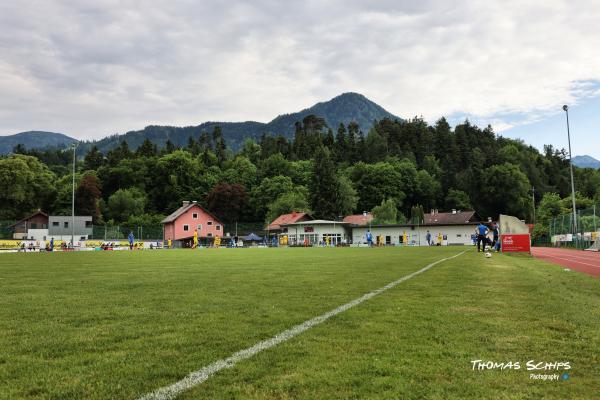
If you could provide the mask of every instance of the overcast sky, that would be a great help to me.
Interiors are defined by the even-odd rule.
[[[562,103],[572,104],[573,110],[600,97],[600,3],[595,1],[474,1],[452,2],[439,0],[403,1],[204,1],[49,0],[24,2],[0,1],[0,134],[11,134],[27,130],[50,130],[81,138],[97,138],[154,124],[173,125],[195,125],[208,120],[255,120],[267,122],[279,114],[293,112],[348,91],[360,92],[393,113],[403,117],[421,115],[431,122],[443,115],[458,120],[466,116],[482,125],[490,124],[507,134],[558,116]],[[588,152],[600,159],[600,146],[591,137],[600,133],[580,131],[581,154]],[[527,140],[537,145],[544,141],[544,132]]]

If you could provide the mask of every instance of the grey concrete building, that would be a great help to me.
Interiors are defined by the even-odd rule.
[[[49,216],[48,227],[48,236],[56,239],[61,238],[70,240],[70,238],[73,232],[73,225],[74,227],[74,239],[77,241],[91,239],[93,232],[92,216],[75,216],[73,221],[73,216]]]

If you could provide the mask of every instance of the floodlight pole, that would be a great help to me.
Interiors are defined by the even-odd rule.
[[[535,187],[532,186],[532,190],[531,188],[532,194],[532,199],[533,219],[533,223],[535,226],[536,218],[535,212],[536,214],[535,205]]]
[[[76,153],[77,143],[76,141],[73,145],[73,154],[72,177],[72,222],[71,220],[72,225],[71,230],[72,230],[71,241],[72,248],[74,251],[74,247],[75,215],[75,203],[74,205],[75,197],[75,175]]]
[[[575,194],[574,177],[573,170],[572,155],[570,135],[569,117],[568,112],[568,106],[563,104],[563,109],[566,114],[567,129],[568,137],[569,156],[570,168],[570,174],[572,190],[572,197],[573,219],[573,224],[574,234],[576,235],[578,230],[577,227],[576,203]]]

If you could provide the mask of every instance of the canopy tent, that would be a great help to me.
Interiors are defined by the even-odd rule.
[[[250,234],[246,236],[242,236],[241,239],[244,241],[253,241],[259,242],[263,240],[263,238],[253,233],[250,233]]]

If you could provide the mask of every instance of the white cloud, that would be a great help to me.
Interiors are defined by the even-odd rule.
[[[210,120],[269,120],[280,113],[293,112],[346,91],[360,92],[399,116],[422,115],[429,120],[459,112],[495,124],[497,132],[516,124],[500,116],[515,113],[527,115],[524,120],[533,120],[564,103],[574,104],[581,97],[598,94],[598,87],[587,82],[600,80],[600,32],[597,28],[600,6],[595,2],[551,0],[543,2],[498,1],[468,2],[423,1],[419,2],[377,1],[370,4],[360,1],[308,1],[302,2],[254,1],[133,1],[99,0],[82,5],[78,0],[38,2],[29,7],[14,1],[0,4],[0,117],[0,132],[7,134],[30,129],[54,130],[81,137],[98,137],[154,124],[188,125]]]

